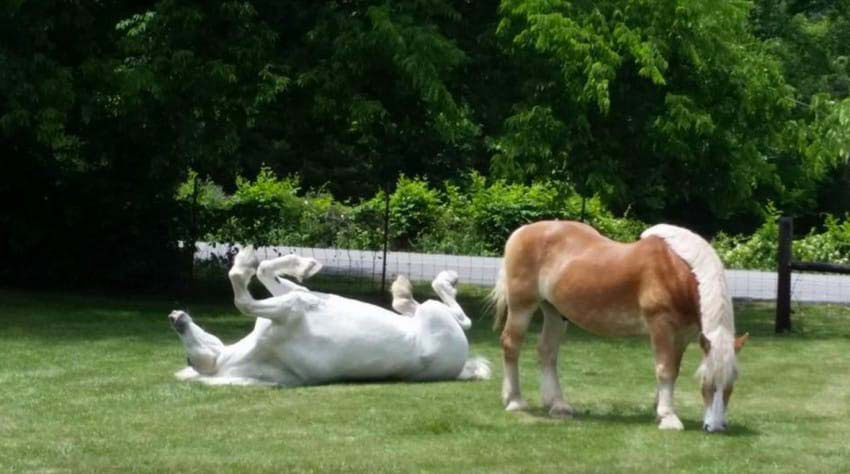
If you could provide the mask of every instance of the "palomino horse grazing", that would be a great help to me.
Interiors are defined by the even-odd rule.
[[[235,344],[227,345],[195,324],[187,313],[175,310],[168,316],[187,350],[189,366],[177,373],[178,378],[214,384],[271,384],[287,387],[359,380],[423,380],[480,379],[489,377],[489,362],[479,358],[468,359],[468,343],[464,332],[472,324],[455,299],[457,275],[449,271],[440,272],[431,285],[443,302],[430,300],[420,304],[413,299],[409,281],[401,276],[393,286],[393,306],[401,315],[370,304],[330,294],[315,292],[281,277],[286,274],[300,280],[317,272],[322,267],[317,261],[292,254],[259,263],[250,247],[239,252],[229,273],[237,308],[245,315],[257,318],[253,331]],[[248,284],[255,274],[274,297],[256,301],[248,290]]]
[[[646,230],[639,241],[627,244],[611,241],[586,224],[563,221],[543,221],[519,227],[506,242],[501,272],[492,296],[496,310],[496,327],[504,323],[501,339],[504,361],[503,401],[508,411],[523,409],[527,406],[520,394],[518,359],[521,345],[533,313],[540,307],[544,318],[538,350],[542,372],[540,390],[543,404],[552,416],[570,416],[574,411],[563,397],[557,372],[558,349],[568,320],[597,335],[649,334],[654,352],[657,383],[656,410],[660,429],[680,430],[684,427],[674,411],[673,392],[683,354],[690,341],[699,333],[704,356],[700,371],[705,408],[704,429],[711,432],[725,430],[725,412],[736,376],[736,353],[747,339],[747,334],[735,340],[733,309],[725,278],[724,268],[716,253],[706,241],[686,229],[664,224]]]

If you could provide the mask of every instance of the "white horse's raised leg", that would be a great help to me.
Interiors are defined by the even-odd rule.
[[[461,307],[456,301],[458,276],[455,271],[447,270],[439,273],[432,282],[432,288],[442,301],[449,309],[463,330],[467,330],[471,328],[472,323]]]
[[[538,347],[539,362],[541,369],[541,376],[540,389],[543,408],[548,409],[550,416],[561,418],[571,417],[574,412],[573,408],[564,400],[558,374],[558,356],[560,344],[567,328],[567,322],[557,311],[554,307],[544,302],[541,307],[544,316],[544,320]]]
[[[391,287],[391,293],[393,297],[392,304],[392,308],[401,315],[411,317],[415,314],[419,304],[413,297],[412,292],[412,283],[403,275],[398,275]]]
[[[260,265],[254,254],[253,248],[247,247],[239,252],[234,260],[234,264],[228,274],[234,294],[234,303],[238,310],[248,316],[282,321],[291,316],[301,314],[318,304],[318,297],[307,291],[288,291],[279,296],[258,300],[253,297],[248,289],[248,284]]]
[[[306,288],[295,283],[280,277],[280,275],[287,275],[292,276],[301,281],[315,274],[321,269],[322,265],[314,259],[302,257],[294,254],[288,255],[267,260],[260,262],[257,268],[257,277],[269,291],[273,295],[278,296],[288,292],[297,290],[306,291]]]

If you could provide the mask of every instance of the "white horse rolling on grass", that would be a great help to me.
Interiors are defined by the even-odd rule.
[[[244,315],[257,319],[253,331],[241,340],[228,346],[218,338],[199,327],[186,312],[175,310],[168,316],[186,349],[189,366],[175,374],[179,379],[200,381],[209,384],[260,384],[292,387],[352,381],[404,380],[409,381],[469,380],[490,378],[490,365],[484,358],[468,358],[468,344],[464,331],[471,327],[471,322],[456,300],[457,273],[443,270],[432,282],[432,287],[442,301],[429,300],[420,304],[413,299],[411,283],[401,275],[392,286],[393,306],[398,314],[374,305],[332,294],[315,292],[282,277],[289,276],[301,281],[319,271],[321,264],[313,259],[290,255],[259,262],[252,247],[246,247],[238,253],[228,275],[233,288],[235,305]],[[273,296],[256,300],[247,289],[254,274]]]

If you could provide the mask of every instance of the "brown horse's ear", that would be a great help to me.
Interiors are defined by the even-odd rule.
[[[699,339],[700,345],[703,350],[704,354],[708,354],[709,351],[711,347],[711,343],[710,342],[705,336],[703,333],[700,333]]]
[[[749,333],[745,333],[745,334],[735,339],[734,346],[735,352],[738,353],[748,340],[749,336]]]

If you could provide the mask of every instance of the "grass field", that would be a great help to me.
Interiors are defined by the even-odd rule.
[[[741,375],[728,416],[730,430],[721,436],[701,433],[702,404],[694,376],[700,353],[694,344],[687,353],[675,400],[687,430],[681,433],[659,432],[652,411],[654,380],[648,341],[641,339],[600,339],[571,328],[561,354],[561,379],[578,414],[572,421],[546,419],[539,407],[534,337],[528,339],[522,359],[523,388],[533,408],[529,413],[504,413],[499,402],[501,369],[499,343],[476,295],[461,301],[476,323],[470,335],[473,353],[486,356],[494,363],[494,379],[484,382],[350,384],[292,389],[213,387],[177,382],[172,374],[184,364],[183,348],[165,320],[171,304],[164,300],[0,291],[0,472],[676,472],[849,472],[850,460],[850,307],[806,306],[796,308],[796,333],[779,337],[772,334],[772,305],[737,305],[738,326],[752,335],[740,358]],[[194,319],[228,343],[245,335],[252,323],[227,304],[189,304]]]

